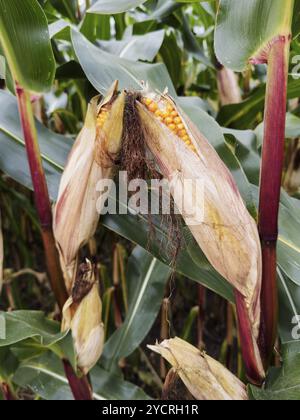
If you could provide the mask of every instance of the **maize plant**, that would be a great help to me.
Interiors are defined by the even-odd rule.
[[[192,1],[142,0],[80,1],[0,0],[0,400],[98,400],[103,414],[136,414],[135,400],[141,400],[141,411],[152,398],[158,411],[175,410],[180,406],[169,400],[189,400],[181,410],[199,410],[197,400],[300,400],[300,247],[299,184],[300,92],[299,63],[300,0],[230,0]],[[104,400],[122,400],[122,408],[110,403]]]

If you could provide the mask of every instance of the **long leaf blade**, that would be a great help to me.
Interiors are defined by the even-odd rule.
[[[29,90],[40,92],[46,91],[50,89],[54,79],[55,69],[55,61],[50,42],[47,21],[46,17],[40,5],[36,0],[12,0],[8,2],[5,0],[0,0],[0,40],[12,73],[14,77],[20,85]]]

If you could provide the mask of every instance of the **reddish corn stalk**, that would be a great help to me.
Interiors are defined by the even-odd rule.
[[[52,289],[61,311],[69,295],[66,290],[52,228],[52,213],[50,199],[38,143],[37,134],[31,105],[30,96],[27,91],[17,84],[16,91],[21,122],[26,145],[28,160],[34,189],[35,203],[41,226],[41,231],[45,252],[46,262]],[[87,400],[91,398],[91,394],[90,387],[86,378],[78,379],[71,366],[69,364],[66,370],[66,374],[75,398],[83,393]]]
[[[198,347],[201,351],[205,348],[204,337],[205,317],[206,294],[206,290],[204,286],[199,285],[198,288],[198,296],[199,312],[197,325],[198,333]]]
[[[46,257],[46,261],[51,283],[51,287],[61,310],[65,302],[69,298],[66,290],[62,273],[60,266],[58,253],[56,247],[52,229],[52,213],[48,190],[40,153],[37,136],[31,105],[29,93],[17,84],[16,90],[21,121],[25,140],[28,159],[32,180],[34,190],[35,202],[36,207],[41,226],[41,231]]]
[[[67,360],[63,360],[64,370],[69,382],[69,385],[72,391],[75,400],[91,400],[93,399],[92,390],[91,386],[88,380],[87,376],[83,376],[80,378],[78,378],[69,362]]]
[[[277,330],[278,304],[276,269],[276,247],[278,235],[278,220],[282,174],[284,162],[284,149],[287,91],[288,62],[290,42],[290,36],[280,36],[273,41],[268,55],[268,75],[265,110],[264,139],[262,154],[262,162],[260,188],[259,221],[259,231],[262,245],[263,267],[263,277],[261,299],[262,313],[259,343],[261,353],[265,366],[268,367],[275,343]]]
[[[0,389],[3,395],[5,401],[11,401],[16,400],[16,398],[13,393],[8,384],[3,382],[0,382]]]
[[[242,354],[248,379],[252,383],[259,386],[263,384],[264,378],[260,368],[257,361],[258,360],[252,334],[251,333],[251,325],[244,297],[236,289],[235,293],[237,316],[238,314],[238,326],[241,345]]]

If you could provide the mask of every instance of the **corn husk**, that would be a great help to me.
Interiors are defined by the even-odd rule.
[[[223,67],[217,71],[217,79],[218,91],[221,105],[223,106],[233,104],[239,103],[242,101],[241,92],[238,82],[238,77],[230,68]]]
[[[60,253],[67,288],[70,292],[76,270],[78,252],[89,240],[94,235],[99,219],[99,207],[97,207],[100,197],[96,187],[100,180],[113,178],[114,173],[115,161],[121,146],[121,140],[123,128],[123,115],[125,100],[124,92],[117,97],[117,83],[115,83],[104,100],[98,105],[98,97],[93,98],[89,106],[84,126],[73,147],[61,180],[57,202],[54,212],[54,233]],[[102,108],[112,103],[107,121],[101,129],[97,126],[97,118]]]
[[[200,400],[248,400],[247,392],[245,385],[221,364],[190,344],[179,338],[166,340],[161,343],[154,346],[148,346],[150,349],[159,354],[170,363],[183,382],[195,399]]]
[[[175,202],[195,239],[211,264],[244,297],[252,330],[252,338],[257,364],[263,377],[264,372],[257,344],[260,322],[260,297],[262,272],[261,247],[256,223],[247,210],[232,176],[229,171],[213,148],[188,117],[177,107],[170,97],[152,94],[155,101],[165,100],[174,107],[179,114],[192,143],[190,148],[164,124],[151,113],[144,104],[137,102],[137,106],[144,132],[145,140],[158,165],[161,172],[169,184]],[[203,184],[204,192],[203,196],[198,194],[196,187],[185,191],[185,180],[192,180],[195,185],[199,182]],[[203,210],[195,213],[195,208]]]
[[[99,286],[95,279],[94,268],[88,260],[85,264],[80,265],[79,274],[74,284],[71,296],[66,303],[63,309],[63,314],[62,331],[71,330],[78,364],[84,374],[87,374],[90,370],[97,362],[102,354],[104,342],[104,327],[102,321],[102,303],[99,294]]]

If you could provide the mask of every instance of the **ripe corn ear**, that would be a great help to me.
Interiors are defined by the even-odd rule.
[[[247,210],[232,176],[216,152],[206,139],[184,113],[169,96],[146,92],[141,100],[136,103],[144,131],[145,140],[159,167],[162,174],[169,183],[174,200],[197,242],[212,265],[240,294],[246,306],[246,310],[251,328],[251,338],[257,371],[253,376],[255,382],[264,378],[264,372],[257,344],[260,322],[260,300],[262,268],[260,243],[256,224]],[[185,185],[185,180],[191,180],[196,184],[199,180],[204,187],[204,197],[199,197],[195,188],[187,191]],[[203,210],[195,213],[195,209],[202,206]],[[203,214],[202,220],[197,216]],[[170,117],[173,119],[170,128]]]

